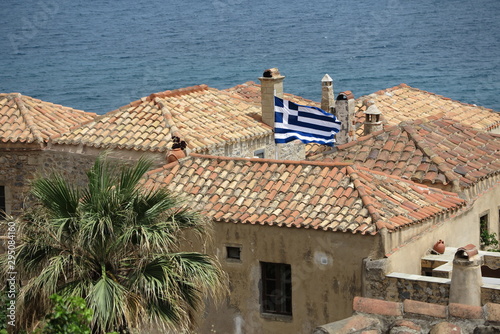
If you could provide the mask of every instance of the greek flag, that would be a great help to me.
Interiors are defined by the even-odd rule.
[[[275,143],[286,143],[298,139],[305,143],[316,143],[333,146],[335,142],[334,135],[340,131],[341,122],[337,120],[335,116],[319,108],[315,107],[299,105],[292,102],[275,97]]]

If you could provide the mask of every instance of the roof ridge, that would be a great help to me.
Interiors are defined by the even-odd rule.
[[[210,155],[203,154],[197,153],[190,153],[189,156],[197,158],[204,158],[216,160],[227,161],[247,161],[265,163],[278,163],[296,165],[308,165],[319,166],[336,167],[340,167],[351,166],[352,163],[341,162],[327,161],[320,161],[298,160],[288,160],[270,159],[256,158],[234,157],[230,157]]]
[[[391,87],[382,89],[374,92],[373,93],[361,96],[355,100],[361,100],[366,99],[370,97],[375,94],[376,95],[382,95],[386,93],[386,92],[390,92],[400,88],[406,88],[404,87],[412,88],[414,88],[404,83],[401,83],[401,84]]]
[[[347,169],[352,168],[355,177],[360,178],[356,170],[358,170],[372,174],[376,174],[395,181],[400,181],[406,183],[412,189],[418,192],[422,192],[425,188],[427,194],[436,194],[440,193],[446,196],[450,196],[459,198],[463,202],[459,204],[457,202],[456,205],[451,211],[458,211],[462,207],[467,205],[467,201],[460,198],[458,192],[452,192],[439,189],[422,184],[417,183],[413,181],[379,171],[372,170],[360,165],[355,165],[352,167],[348,166]],[[379,230],[385,227],[391,230],[396,230],[400,228],[399,226],[395,226],[390,222],[385,221],[381,218],[377,222],[374,218],[378,216],[372,216]],[[353,180],[354,183],[359,192],[364,204],[372,215],[373,210],[371,211],[365,201],[365,199],[375,207],[370,196],[366,194],[366,198],[362,195],[355,181]],[[414,223],[416,223],[430,219],[436,215],[441,216],[450,209],[440,209],[439,212],[426,217],[417,219]],[[360,181],[363,193],[365,185]],[[377,211],[374,212],[379,215]]]
[[[230,90],[238,87],[255,86],[260,86],[260,84],[259,84],[254,81],[246,81],[246,82],[224,89],[224,91],[226,90]]]
[[[389,227],[394,228],[393,226],[383,221],[381,216],[378,212],[374,203],[372,199],[365,190],[365,185],[361,181],[357,171],[357,167],[351,166],[346,166],[346,170],[354,184],[355,188],[357,189],[360,196],[363,204],[367,209],[374,223],[378,230]]]
[[[242,95],[236,92],[231,92],[230,89],[240,86],[244,86],[243,85],[239,85],[237,86],[231,87],[227,89],[219,90],[218,91],[219,93],[224,94],[230,97],[230,98],[237,99],[244,103],[249,103],[255,106],[259,105],[252,102],[250,102]],[[260,122],[264,124],[266,123]]]
[[[25,106],[20,93],[15,93],[9,98],[14,100],[18,107],[22,116],[28,127],[36,139],[39,144],[43,146],[43,145],[45,141],[41,132],[36,125],[35,122]]]
[[[175,122],[171,112],[163,102],[161,98],[160,97],[156,97],[155,96],[154,101],[160,108],[160,110],[165,121],[165,124],[166,128],[170,129],[170,137],[175,136],[181,138],[180,131]]]
[[[210,87],[205,84],[199,84],[201,85],[197,85],[180,88],[172,90],[167,90],[162,92],[154,93],[148,96],[147,98],[150,102],[151,101],[155,100],[155,98],[162,98],[179,96],[191,93],[206,90]]]
[[[445,160],[439,157],[430,146],[425,143],[422,136],[419,135],[408,123],[402,122],[401,126],[408,134],[410,139],[414,142],[415,146],[422,150],[422,152],[430,158],[433,163],[435,163],[448,179],[452,183],[454,192],[459,193],[459,178],[455,174],[449,167],[444,164]]]

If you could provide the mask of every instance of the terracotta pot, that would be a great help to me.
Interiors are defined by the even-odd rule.
[[[186,156],[185,152],[181,149],[179,148],[175,148],[177,149],[172,149],[167,155],[167,163],[169,163],[177,161],[180,159],[185,157]]]
[[[434,244],[433,250],[440,254],[443,254],[445,250],[445,246],[444,241],[440,239],[435,245]]]

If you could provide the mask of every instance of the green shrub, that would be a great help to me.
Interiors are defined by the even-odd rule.
[[[36,332],[38,334],[90,334],[91,332],[89,327],[93,314],[92,310],[88,309],[84,299],[80,297],[73,297],[64,298],[56,294],[55,294],[50,297],[55,303],[52,313],[46,316],[46,322],[42,329]]]

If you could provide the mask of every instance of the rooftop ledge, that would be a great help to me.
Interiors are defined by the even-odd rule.
[[[432,276],[419,275],[394,272],[387,274],[386,277],[391,278],[427,282],[446,284],[451,284],[451,277],[452,273],[454,256],[458,248],[450,247],[446,247],[444,254],[429,254],[422,257],[421,262],[423,271],[431,272]],[[500,252],[478,251],[483,260],[483,266],[495,270],[500,268]],[[482,287],[491,289],[500,290],[500,277],[491,277],[483,276],[482,279],[483,282]]]

